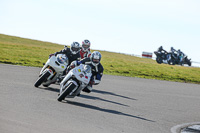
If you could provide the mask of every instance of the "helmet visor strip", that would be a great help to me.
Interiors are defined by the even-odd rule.
[[[98,59],[93,59],[93,63],[99,63],[100,60]]]
[[[84,45],[81,46],[85,49],[89,49],[89,45],[82,44]]]
[[[71,47],[72,51],[79,51],[80,48],[78,48],[72,47],[72,49]]]

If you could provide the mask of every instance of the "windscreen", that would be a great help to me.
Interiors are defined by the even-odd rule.
[[[57,61],[61,64],[67,63],[68,65],[68,57],[67,59],[66,55],[58,55],[57,57]]]
[[[85,65],[84,68],[84,72],[87,73],[91,73],[91,67],[89,65]]]

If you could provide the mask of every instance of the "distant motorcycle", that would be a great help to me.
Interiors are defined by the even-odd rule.
[[[157,63],[161,64],[162,63],[173,65],[181,65],[188,64],[186,65],[191,66],[192,63],[190,58],[189,60],[188,57],[184,55],[183,54],[178,56],[178,55],[177,53],[173,53],[173,55],[171,52],[167,53],[160,53],[156,51],[154,52],[157,57],[156,58]]]
[[[178,55],[175,53],[171,54],[173,53],[170,52],[168,64],[172,65],[179,64],[179,62]]]
[[[169,54],[170,53],[164,53],[156,51],[154,51],[154,52],[156,56],[156,62],[160,64],[162,63],[167,64],[168,64],[168,59],[167,61]]]
[[[191,59],[188,59],[188,57],[186,55],[183,60],[183,64],[188,64],[186,65],[191,66],[192,64]]]
[[[188,57],[184,55],[180,55],[178,56],[177,54],[173,54],[171,57],[171,60],[170,60],[172,64],[173,65],[178,64],[176,65],[181,65],[181,66],[185,64],[187,64],[189,66],[193,65],[192,64],[191,59],[188,59]]]
[[[66,76],[65,77],[60,84],[60,92],[58,97],[57,100],[60,101],[64,100],[66,98],[73,98],[79,94],[80,94],[81,91],[87,86],[90,81],[92,74],[91,67],[88,65],[80,64],[80,65],[70,70]]]
[[[41,71],[40,72],[38,80],[36,81],[34,85],[35,87],[39,87],[41,84],[46,87],[47,87],[51,84],[56,82],[59,77],[63,74],[63,72],[67,67],[69,63],[68,60],[67,56],[64,54],[58,54],[57,56],[53,55],[50,57],[44,65]]]

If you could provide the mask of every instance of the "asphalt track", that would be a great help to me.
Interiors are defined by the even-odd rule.
[[[35,89],[34,84],[41,68],[19,66],[3,64],[0,64],[0,132],[3,133],[171,133],[170,129],[175,126],[184,123],[196,122],[200,121],[200,85],[154,80],[116,76],[104,75],[102,81],[99,86],[94,86],[94,91],[89,94],[82,92],[81,96],[61,102],[56,101],[59,89],[59,85],[52,85],[48,88],[43,87]]]

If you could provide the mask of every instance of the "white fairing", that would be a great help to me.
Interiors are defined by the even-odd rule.
[[[65,77],[60,84],[60,95],[64,89],[72,82],[74,82],[72,83],[76,85],[76,86],[72,92],[66,97],[71,98],[72,98],[76,96],[78,94],[89,84],[91,76],[92,76],[91,69],[90,71],[86,71],[85,67],[89,65],[80,64],[82,65],[80,65],[69,71],[69,72]],[[75,77],[77,80],[74,80]],[[77,82],[78,81],[78,84]]]
[[[40,72],[40,76],[44,74],[47,70],[50,74],[50,75],[47,80],[47,81],[42,84],[44,85],[48,85],[55,82],[60,75],[62,75],[63,71],[67,68],[68,64],[68,59],[64,60],[63,59],[62,57],[64,56],[63,54],[59,54],[56,56],[51,56],[51,58],[49,58],[45,64]]]

